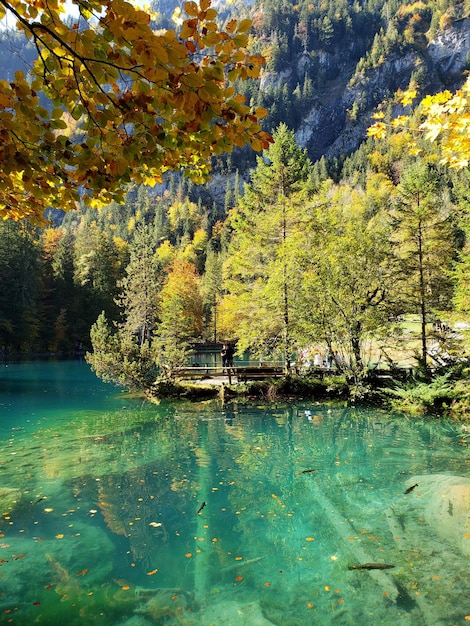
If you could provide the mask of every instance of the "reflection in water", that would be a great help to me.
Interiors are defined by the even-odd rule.
[[[462,623],[467,612],[466,599],[470,547],[468,454],[457,425],[423,419],[411,421],[377,411],[325,406],[310,402],[270,405],[163,402],[157,407],[114,398],[114,389],[93,387],[97,403],[109,396],[110,409],[82,408],[78,402],[51,412],[37,398],[35,412],[41,418],[32,424],[23,407],[16,415],[13,395],[9,400],[11,426],[1,439],[0,608],[0,623],[63,625],[102,624],[135,626],[153,624],[235,624],[292,626],[365,623],[431,625]],[[19,382],[22,365],[15,373],[17,390]],[[383,571],[376,564],[394,565]],[[372,567],[349,569],[367,563]],[[89,373],[83,365],[85,383]]]

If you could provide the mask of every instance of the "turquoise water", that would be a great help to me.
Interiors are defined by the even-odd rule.
[[[446,626],[467,623],[469,614],[470,496],[468,433],[457,424],[429,419],[407,419],[381,411],[320,405],[313,402],[277,403],[163,402],[157,406],[126,398],[122,392],[97,380],[83,362],[14,363],[0,368],[0,623],[62,625],[103,624],[107,626],[188,625],[323,625],[393,624]],[[366,563],[394,565],[388,569],[348,569]]]

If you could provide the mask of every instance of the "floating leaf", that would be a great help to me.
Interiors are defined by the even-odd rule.
[[[234,579],[237,581],[242,581],[243,579],[243,577],[242,576],[238,576]]]
[[[76,576],[82,576],[86,575],[89,571],[89,569],[85,569],[81,571],[76,574]]]
[[[60,539],[64,538],[64,534],[60,534],[62,533],[56,535],[56,539]]]
[[[148,576],[151,576],[157,573],[157,571],[159,570],[155,569],[153,570],[152,570],[148,572],[147,573]]]
[[[149,526],[156,527],[161,527],[162,525],[162,523],[156,522],[154,521],[149,523]]]

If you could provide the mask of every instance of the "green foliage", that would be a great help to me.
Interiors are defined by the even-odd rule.
[[[414,381],[410,383],[401,384],[397,384],[395,388],[383,390],[384,395],[388,398],[391,408],[396,411],[411,414],[422,414],[428,412],[432,413],[438,410],[442,410],[443,405],[449,406],[452,401],[456,396],[456,390],[450,378],[450,374],[445,374],[434,378],[431,382]]]
[[[113,333],[103,311],[96,322],[92,327],[90,334],[94,352],[86,353],[86,359],[98,377],[107,382],[111,382],[132,390],[148,390],[158,377],[159,369],[156,364],[153,350],[148,342],[139,343],[134,337],[122,330]]]

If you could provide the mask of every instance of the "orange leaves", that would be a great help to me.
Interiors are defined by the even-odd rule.
[[[258,121],[266,112],[259,108],[254,111],[234,97],[234,91],[226,82],[258,77],[264,58],[247,54],[245,48],[251,23],[248,19],[230,21],[224,30],[216,22],[217,13],[208,0],[185,2],[187,20],[183,22],[179,33],[169,30],[157,33],[150,28],[150,14],[122,0],[113,0],[112,4],[96,1],[90,6],[103,17],[91,27],[78,29],[75,24],[65,20],[56,6],[51,5],[47,32],[41,31],[41,42],[37,38],[38,32],[29,17],[36,11],[32,0],[24,0],[25,12],[21,28],[42,49],[29,83],[20,71],[10,83],[2,80],[0,87],[0,218],[20,219],[28,217],[41,223],[46,207],[71,209],[80,201],[93,206],[124,199],[124,185],[131,181],[151,183],[160,180],[164,171],[186,168],[190,177],[197,182],[204,182],[209,174],[208,158],[237,146],[250,145],[255,151],[268,148],[270,136],[261,131]],[[48,106],[39,107],[39,96]],[[210,49],[210,55],[200,54],[205,48]],[[154,133],[156,118],[160,129]]]

